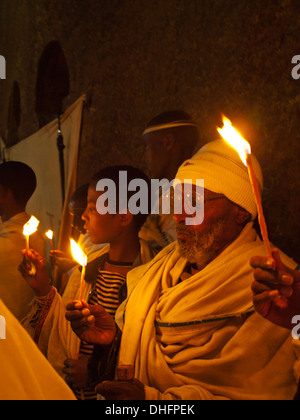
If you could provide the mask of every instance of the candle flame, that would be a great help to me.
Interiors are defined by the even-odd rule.
[[[40,222],[33,216],[32,216],[30,220],[25,224],[23,230],[23,234],[26,236],[28,236],[32,234],[37,231],[38,226]]]
[[[48,239],[52,240],[53,238],[53,231],[52,230],[48,230],[45,234],[46,235]]]
[[[70,239],[71,245],[71,249],[73,257],[81,266],[86,266],[87,264],[87,258],[86,254],[82,251],[79,245],[72,239]]]
[[[246,157],[247,154],[251,154],[251,147],[250,145],[240,134],[232,125],[231,121],[223,115],[223,128],[217,128],[218,131],[224,139],[228,143],[238,152],[241,159],[245,165],[246,166],[247,166]]]

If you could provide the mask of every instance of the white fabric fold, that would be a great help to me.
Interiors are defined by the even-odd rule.
[[[290,332],[272,324],[253,312],[251,285],[253,278],[253,271],[249,264],[251,256],[265,254],[264,244],[257,237],[251,222],[230,246],[203,270],[181,282],[179,280],[187,261],[180,257],[176,249],[176,244],[172,244],[161,252],[155,259],[145,266],[139,267],[128,274],[129,297],[126,304],[124,325],[119,360],[120,364],[135,364],[135,377],[146,385],[146,399],[259,399],[291,399],[296,391],[296,381],[292,371],[295,360],[291,345]],[[283,261],[293,268],[296,264],[282,253]]]

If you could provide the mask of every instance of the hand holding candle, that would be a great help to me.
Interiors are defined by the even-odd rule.
[[[70,240],[71,244],[71,249],[73,257],[82,267],[81,278],[80,300],[81,301],[82,301],[83,295],[83,288],[86,270],[87,262],[87,257],[76,242],[72,239]]]

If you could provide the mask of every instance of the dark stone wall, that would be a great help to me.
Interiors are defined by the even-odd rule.
[[[0,53],[7,59],[7,80],[0,80],[0,135],[13,142],[26,137],[38,129],[41,123],[51,120],[53,110],[41,118],[36,109],[36,86],[40,60],[47,45],[53,41],[59,42],[68,70],[69,88],[61,103],[64,110],[83,93],[89,94],[84,114],[78,173],[78,185],[87,182],[95,170],[108,164],[122,163],[135,165],[143,169],[141,133],[147,121],[157,114],[168,109],[180,108],[190,112],[199,123],[203,142],[216,139],[216,126],[221,124],[221,113],[225,113],[247,138],[261,163],[265,178],[265,188],[263,201],[270,239],[300,263],[300,229],[298,220],[300,207],[300,171],[298,161],[300,154],[300,81],[292,79],[292,57],[300,53],[300,25],[299,2],[290,0],[59,0],[0,0]]]

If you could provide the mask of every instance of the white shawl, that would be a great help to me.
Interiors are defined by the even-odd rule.
[[[253,278],[253,271],[248,263],[252,255],[265,255],[264,246],[249,223],[239,237],[221,254],[204,269],[182,282],[178,281],[186,265],[186,260],[180,257],[176,249],[176,243],[166,248],[151,262],[145,266],[139,267],[128,274],[129,297],[126,305],[125,320],[119,357],[119,364],[135,364],[135,377],[145,384],[146,399],[291,399],[296,391],[296,382],[292,371],[295,358],[293,354],[289,331],[277,327],[253,312],[251,285]],[[293,261],[282,255],[285,263],[294,267]]]
[[[6,328],[6,338],[0,341],[0,368],[1,372],[0,391],[0,400],[76,400],[75,396],[60,376],[58,375],[38,349],[30,337],[10,312],[0,300],[0,315],[5,318]]]

